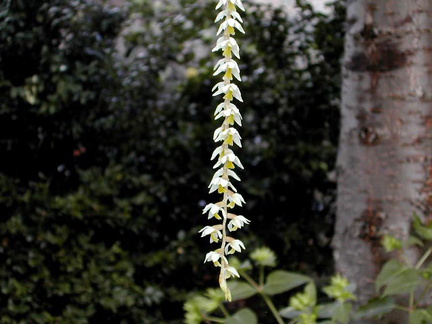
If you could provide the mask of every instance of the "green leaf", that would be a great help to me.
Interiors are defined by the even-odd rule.
[[[333,319],[334,319],[339,323],[348,324],[351,317],[352,309],[352,305],[348,303],[338,303],[334,309],[333,312]]]
[[[420,283],[419,272],[415,269],[407,269],[395,277],[388,284],[382,296],[397,295],[413,292]]]
[[[316,287],[314,283],[315,282],[310,282],[305,288],[305,292],[307,296],[308,296],[311,301],[311,302],[314,306],[316,303]]]
[[[386,251],[386,252],[390,252],[394,250],[401,250],[403,245],[401,240],[391,235],[387,235],[389,234],[385,235],[384,236],[382,240],[382,244]]]
[[[286,307],[280,310],[279,313],[282,317],[290,319],[293,319],[299,316],[302,312],[295,309],[294,307],[290,306],[288,307]]]
[[[415,214],[413,224],[414,228],[418,235],[424,239],[428,240],[432,240],[432,228],[425,226],[419,216]]]
[[[407,239],[406,244],[408,247],[412,246],[416,246],[423,247],[424,245],[424,243],[418,238],[414,236],[409,236],[408,241]]]
[[[264,290],[263,290],[265,294],[272,295],[282,293],[304,284],[312,281],[310,277],[302,275],[292,272],[281,270],[276,270],[268,275],[267,280],[264,286]]]
[[[419,270],[423,278],[428,279],[432,278],[432,263],[429,263],[431,264],[427,264],[429,265],[423,269]]]
[[[355,286],[348,281],[348,279],[338,274],[331,278],[331,284],[323,288],[323,290],[328,296],[333,298],[342,303],[348,300],[355,300],[356,298],[353,292],[355,290]]]
[[[250,285],[244,282],[238,281],[228,281],[228,286],[231,292],[232,297],[232,301],[234,301],[248,298],[252,296],[257,293],[256,289]]]
[[[258,323],[257,318],[257,317],[254,312],[247,308],[246,308],[237,312],[232,316],[228,318],[225,320],[225,324],[256,324]]]
[[[323,319],[327,318],[331,318],[334,312],[334,310],[337,306],[340,303],[336,302],[332,302],[334,303],[330,303],[319,305],[318,312],[318,318]]]
[[[410,313],[409,320],[409,324],[427,324],[432,322],[432,316],[431,312],[426,310],[427,309],[418,309]]]
[[[367,304],[363,306],[359,307],[359,308],[356,314],[356,318],[369,318],[382,315],[388,313],[394,309],[396,305],[394,298],[388,297],[380,299],[376,298],[369,300]]]
[[[376,287],[376,288],[377,293],[379,289],[385,285],[386,285],[401,273],[405,271],[407,267],[395,259],[391,259],[393,260],[388,261],[383,267],[378,276],[375,283]]]
[[[378,276],[376,282],[376,286],[377,292],[381,287],[386,286],[383,296],[385,296],[408,293],[412,291],[417,287],[420,282],[420,275],[418,270],[407,267],[396,260],[391,260],[387,262]]]

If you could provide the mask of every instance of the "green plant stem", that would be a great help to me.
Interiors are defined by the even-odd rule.
[[[400,305],[396,305],[395,308],[400,310],[405,311],[409,313],[410,311],[410,309],[406,307]]]
[[[404,255],[400,255],[399,258],[400,260],[410,267],[414,266],[413,265],[411,261]]]
[[[409,312],[411,313],[413,311],[414,301],[414,292],[413,290],[410,294],[409,305]]]
[[[258,291],[264,300],[271,311],[276,320],[278,324],[285,324],[283,320],[279,314],[271,299],[265,294],[262,292],[263,286],[263,284],[260,285],[253,280],[245,271],[240,271],[240,272],[244,279]],[[261,278],[261,273],[260,276]]]
[[[264,266],[261,265],[259,271],[259,283],[260,287],[263,287],[264,285]]]
[[[429,248],[421,258],[415,266],[416,269],[419,269],[426,260],[429,257],[432,252],[432,248]]]
[[[221,311],[224,315],[224,316],[228,318],[229,316],[230,318],[230,315],[225,306],[221,303],[219,306],[219,307]]]
[[[211,321],[217,323],[224,323],[225,321],[225,319],[218,318],[216,317],[208,316],[204,316],[203,319],[207,321]]]
[[[256,280],[254,280],[244,271],[239,270],[242,277],[252,286],[259,292],[261,292],[262,288],[259,284],[254,281]]]
[[[265,294],[263,293],[261,293],[261,295],[269,308],[270,309],[278,324],[285,324],[283,320],[279,314],[271,299]]]

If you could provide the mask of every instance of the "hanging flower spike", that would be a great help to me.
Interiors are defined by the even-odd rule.
[[[212,262],[216,267],[220,267],[219,284],[224,293],[226,301],[231,301],[231,293],[227,284],[227,279],[231,277],[239,277],[237,270],[230,265],[226,256],[245,249],[243,242],[232,237],[227,236],[227,232],[234,232],[251,222],[243,216],[227,212],[236,206],[242,206],[245,202],[232,183],[232,179],[240,182],[240,177],[233,171],[237,167],[243,169],[243,165],[230,147],[236,146],[242,147],[240,134],[234,126],[242,124],[242,117],[238,108],[231,102],[234,100],[243,101],[239,87],[232,81],[241,81],[240,67],[233,57],[240,59],[240,48],[233,36],[238,31],[245,32],[242,26],[243,21],[237,9],[245,11],[241,0],[219,0],[216,6],[216,10],[221,9],[214,22],[221,22],[217,32],[220,36],[212,52],[222,51],[223,58],[218,61],[214,68],[214,76],[221,75],[223,79],[212,88],[213,96],[223,95],[223,102],[216,107],[214,115],[216,120],[223,118],[222,125],[215,130],[213,140],[220,145],[212,153],[211,160],[217,160],[213,168],[217,169],[209,185],[209,193],[216,192],[223,195],[220,202],[207,204],[203,210],[203,214],[208,214],[208,219],[215,218],[223,223],[206,227],[199,231],[202,237],[209,235],[211,243],[221,241],[220,249],[207,253],[204,262]]]

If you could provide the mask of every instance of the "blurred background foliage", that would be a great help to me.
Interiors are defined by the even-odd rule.
[[[189,292],[216,285],[216,273],[214,268],[202,264],[210,245],[196,234],[208,221],[200,212],[205,203],[213,201],[205,189],[213,173],[209,159],[214,147],[211,138],[217,123],[212,120],[216,100],[210,96],[215,80],[211,73],[217,54],[209,54],[215,40],[213,1],[190,0],[169,1],[133,0],[118,8],[99,1],[73,0],[2,0],[0,10],[0,278],[0,323],[181,323],[182,303]],[[331,15],[318,14],[306,1],[297,1],[296,13],[250,3],[245,23],[246,35],[238,37],[242,50],[241,60],[244,126],[241,131],[245,147],[237,153],[245,166],[239,189],[248,203],[241,212],[253,221],[242,237],[250,250],[264,243],[277,252],[281,267],[320,276],[332,271],[331,246],[335,184],[332,178],[334,168],[339,119],[338,112],[340,81],[339,63],[343,47],[344,4],[340,1],[333,2]]]

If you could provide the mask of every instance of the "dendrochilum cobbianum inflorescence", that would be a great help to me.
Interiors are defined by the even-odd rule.
[[[242,195],[238,193],[231,180],[241,181],[239,177],[233,170],[237,167],[244,169],[242,164],[231,148],[235,145],[242,147],[240,134],[234,126],[241,126],[242,118],[239,110],[233,102],[234,100],[243,101],[239,87],[232,80],[241,81],[239,66],[233,57],[240,59],[240,49],[234,37],[236,30],[245,33],[241,24],[243,21],[237,9],[245,10],[241,0],[220,0],[217,4],[215,9],[220,10],[214,22],[220,23],[217,33],[220,36],[212,52],[222,51],[222,58],[216,63],[214,75],[223,75],[222,80],[213,87],[213,96],[223,95],[223,102],[218,105],[215,110],[215,119],[223,119],[222,125],[214,131],[213,141],[221,144],[213,152],[210,160],[216,160],[214,167],[216,171],[209,185],[210,193],[217,192],[222,195],[222,200],[205,206],[202,214],[208,214],[208,219],[214,218],[222,223],[205,227],[199,231],[202,237],[210,236],[210,243],[221,243],[220,248],[206,254],[205,262],[213,262],[215,266],[220,268],[219,285],[224,292],[226,301],[231,301],[231,294],[227,284],[227,279],[231,277],[239,277],[237,270],[229,264],[227,256],[245,249],[243,242],[228,235],[250,222],[247,218],[230,212],[236,206],[242,206],[245,202]]]

